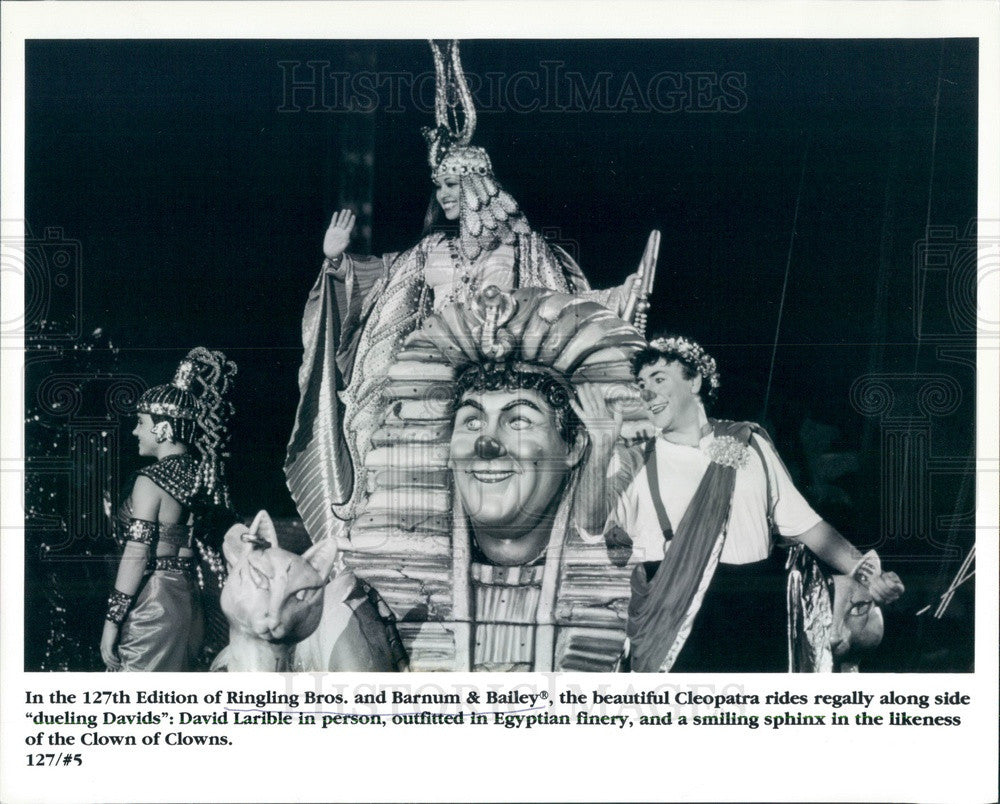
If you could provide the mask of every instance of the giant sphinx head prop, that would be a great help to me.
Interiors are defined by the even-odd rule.
[[[489,286],[470,303],[453,305],[428,318],[422,328],[407,339],[390,374],[390,382],[427,382],[427,377],[440,376],[440,387],[424,389],[428,398],[451,397],[455,414],[449,453],[456,493],[485,552],[484,537],[508,542],[533,537],[542,547],[572,473],[585,455],[587,439],[569,405],[576,383],[591,382],[606,384],[610,392],[632,402],[637,416],[642,416],[632,385],[628,359],[644,343],[636,330],[596,302],[543,289],[529,288],[506,293]],[[522,549],[517,549],[509,563],[521,563]]]

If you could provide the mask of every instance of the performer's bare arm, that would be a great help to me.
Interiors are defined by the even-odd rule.
[[[125,544],[114,587],[118,591],[132,597],[138,592],[149,557],[150,545],[128,540]],[[132,514],[134,518],[154,523],[158,521],[161,499],[164,493],[153,481],[141,474],[136,480],[131,493]],[[120,626],[105,619],[100,647],[102,659],[109,669],[119,669],[120,663],[116,648]]]
[[[607,473],[617,440],[621,433],[623,414],[619,406],[614,409],[608,403],[600,386],[591,382],[577,387],[578,402],[570,401],[572,408],[587,430],[590,442],[590,452],[580,478],[577,492],[576,515],[576,524],[582,530],[589,533],[602,533],[614,502],[607,478]]]
[[[821,521],[806,532],[794,538],[803,544],[817,556],[839,572],[848,575],[852,574],[863,555],[826,521]],[[881,604],[891,603],[902,595],[904,588],[900,578],[893,572],[871,575],[866,584],[876,603]]]

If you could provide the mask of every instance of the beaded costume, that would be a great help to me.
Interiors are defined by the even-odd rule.
[[[194,558],[173,556],[156,557],[157,547],[165,543],[176,549],[193,547],[193,528],[191,524],[171,523],[156,523],[154,540],[149,544],[149,554],[142,583],[132,605],[120,625],[118,653],[123,671],[182,671],[190,669],[201,648],[204,632],[204,622],[200,590],[195,577]],[[169,457],[141,470],[138,474],[146,476],[185,506],[191,503],[197,469],[194,458],[186,455]],[[142,521],[133,519],[130,497],[121,504],[116,521],[116,537],[120,545],[133,538],[131,523]]]
[[[190,447],[187,453],[170,455],[138,471],[181,505],[182,522],[152,522],[135,518],[131,494],[123,503],[114,522],[114,535],[122,550],[128,542],[143,546],[148,553],[141,582],[132,596],[116,589],[111,594],[107,619],[119,626],[117,652],[122,671],[182,671],[192,669],[201,651],[205,629],[201,588],[220,588],[224,569],[221,557],[194,536],[195,515],[228,506],[228,495],[221,475],[227,434],[225,425],[232,408],[222,399],[237,368],[220,353],[197,348],[181,363],[172,383],[148,389],[137,403],[137,411],[169,424],[173,443],[182,443]],[[196,560],[196,549],[204,568]]]

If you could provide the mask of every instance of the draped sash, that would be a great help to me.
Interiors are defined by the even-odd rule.
[[[736,467],[711,462],[671,539],[663,560],[650,581],[643,565],[637,566],[632,576],[627,633],[631,644],[631,667],[634,672],[658,672],[669,656],[676,657],[698,605],[717,564],[729,517],[736,477]],[[744,443],[748,442],[752,433],[752,427],[746,423],[714,422],[716,436],[729,435]],[[652,490],[656,499],[659,490]],[[655,452],[650,460],[655,463]]]

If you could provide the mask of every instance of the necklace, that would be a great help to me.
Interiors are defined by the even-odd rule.
[[[472,269],[473,267],[462,256],[459,249],[457,238],[449,237],[447,240],[455,277],[452,288],[447,297],[446,302],[450,304],[462,301],[466,301],[474,295],[477,290],[478,283]]]

